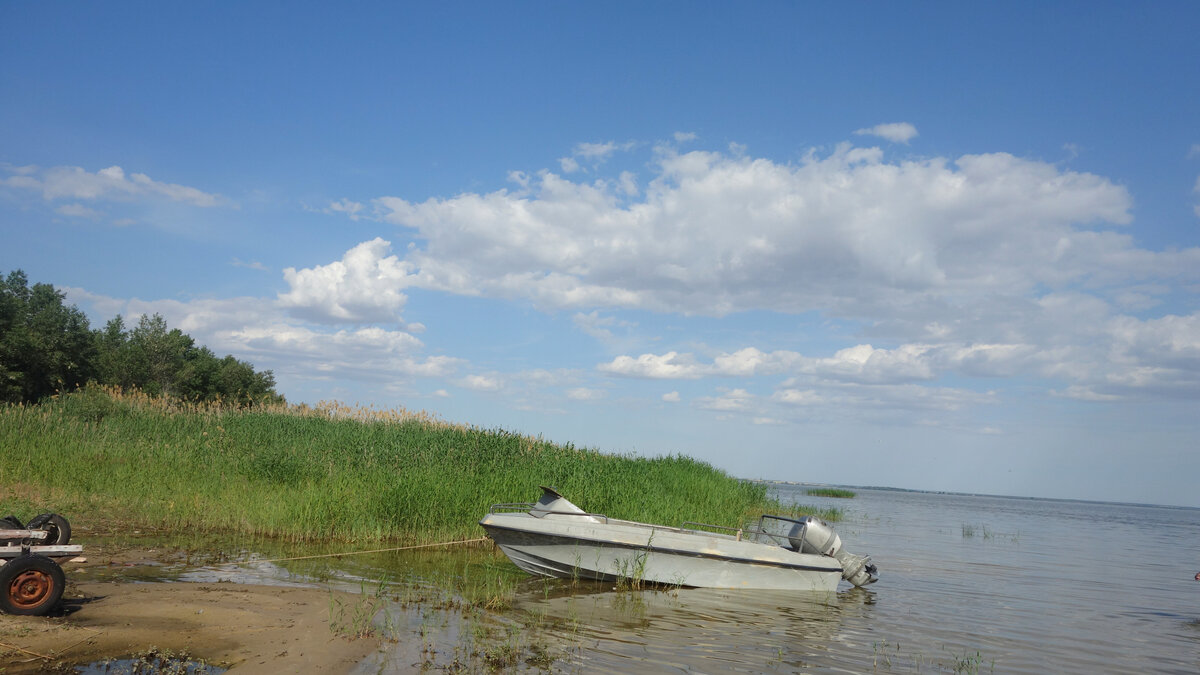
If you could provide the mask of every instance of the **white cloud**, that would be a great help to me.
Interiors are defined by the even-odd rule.
[[[493,392],[498,391],[503,388],[504,384],[503,380],[499,376],[493,375],[468,375],[459,382],[460,386],[472,390],[486,392]]]
[[[584,170],[583,162],[593,169],[598,167],[618,151],[628,151],[636,147],[636,143],[632,142],[619,143],[612,141],[598,143],[586,142],[577,144],[573,149],[571,155],[558,160],[562,173],[571,174]]]
[[[1108,402],[1121,400],[1121,397],[1113,394],[1103,394],[1096,392],[1088,387],[1080,385],[1072,385],[1063,390],[1049,390],[1050,395],[1063,398],[1067,398],[1085,401],[1102,402]]]
[[[578,401],[589,401],[600,400],[606,396],[606,392],[602,390],[583,387],[569,389],[566,392],[567,398]]]
[[[325,213],[341,213],[346,215],[353,220],[358,220],[365,207],[363,204],[347,199],[329,203],[331,204],[325,209]]]
[[[681,399],[680,395],[678,391],[672,391],[662,395],[661,400],[665,402],[679,402]]]
[[[128,176],[120,166],[113,166],[91,173],[80,167],[60,166],[39,171],[26,166],[2,182],[8,186],[39,190],[45,200],[69,199],[84,200],[127,200],[151,197],[163,197],[171,201],[181,202],[201,207],[211,207],[220,205],[226,201],[220,195],[207,193],[195,188],[178,184],[158,182],[141,173],[134,173]]]
[[[422,356],[422,342],[409,332],[370,326],[351,329],[331,330],[296,321],[274,300],[267,298],[202,299],[189,301],[165,300],[116,299],[75,288],[63,289],[71,303],[90,305],[97,314],[107,319],[121,313],[128,328],[134,326],[142,315],[161,314],[172,328],[178,328],[218,354],[232,353],[243,359],[249,359],[260,369],[270,368],[294,378],[343,377],[354,380],[394,382],[399,379],[419,377],[448,378],[467,363],[462,359],[444,356]]]
[[[77,203],[61,205],[55,209],[56,213],[72,217],[77,217],[95,219],[99,217],[100,213],[93,209],[89,208]]]
[[[408,253],[415,285],[455,293],[526,299],[550,308],[622,307],[720,316],[735,311],[762,309],[791,313],[820,310],[848,316],[887,313],[921,315],[944,304],[967,305],[994,294],[1022,296],[1042,286],[1057,287],[1100,279],[1200,276],[1200,248],[1158,254],[1135,248],[1129,236],[1092,227],[1129,223],[1131,199],[1125,189],[1101,177],[1001,153],[887,163],[878,149],[845,146],[824,158],[812,154],[798,166],[707,152],[660,155],[657,173],[630,205],[624,181],[577,183],[547,171],[532,177],[516,192],[473,193],[416,203],[389,196],[373,201],[380,218],[413,229],[424,244]]]
[[[918,135],[917,129],[911,123],[894,123],[880,124],[870,128],[859,129],[854,132],[857,135],[868,135],[880,137],[893,142],[907,144],[910,140]]]
[[[677,132],[672,135],[676,143],[685,143],[697,140],[699,136],[693,132]]]
[[[708,369],[696,363],[692,355],[672,351],[662,355],[644,354],[636,358],[625,356],[618,356],[612,362],[598,365],[597,369],[601,372],[618,376],[660,379],[693,379],[701,377]]]
[[[719,395],[715,397],[701,397],[696,400],[696,406],[702,409],[723,412],[743,412],[751,410],[756,404],[756,397],[744,389],[738,389],[725,390]]]
[[[581,330],[587,334],[601,340],[610,340],[614,337],[612,333],[608,328],[616,323],[615,317],[600,317],[598,311],[594,311],[586,314],[582,313],[576,313],[572,318],[573,323]]]
[[[270,271],[263,263],[257,261],[245,262],[236,257],[231,260],[230,265],[237,267],[241,267],[261,271]]]
[[[358,245],[346,252],[341,260],[325,265],[299,270],[289,267],[284,270],[284,277],[290,287],[289,292],[279,294],[279,304],[297,316],[323,323],[397,323],[408,296],[400,291],[410,284],[409,265],[396,257],[387,255],[391,244],[380,237]]]

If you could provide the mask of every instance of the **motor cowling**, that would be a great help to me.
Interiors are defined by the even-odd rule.
[[[803,553],[832,556],[842,564],[844,579],[856,586],[862,586],[878,581],[877,569],[868,556],[858,556],[845,551],[839,536],[828,523],[812,516],[806,516],[792,526],[787,536],[793,550]]]

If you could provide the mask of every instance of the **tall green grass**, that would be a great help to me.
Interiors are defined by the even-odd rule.
[[[57,397],[39,405],[0,407],[0,513],[63,512],[76,524],[91,522],[182,531],[227,531],[300,540],[435,542],[482,535],[477,523],[491,503],[536,500],[539,485],[553,485],[584,509],[623,518],[674,525],[689,519],[736,527],[756,510],[784,511],[768,498],[765,486],[741,481],[705,463],[681,455],[650,458],[607,454],[504,431],[447,424],[420,413],[348,408],[334,404],[311,408],[228,409],[90,389]]]

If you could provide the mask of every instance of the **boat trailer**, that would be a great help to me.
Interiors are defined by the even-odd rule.
[[[25,525],[12,515],[0,519],[0,611],[11,614],[45,616],[57,606],[65,589],[65,575],[58,561],[71,560],[82,552],[82,546],[69,544],[71,533],[69,522],[62,515],[47,513],[35,517]]]

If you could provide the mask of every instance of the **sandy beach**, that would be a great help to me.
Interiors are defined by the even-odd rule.
[[[157,552],[123,551],[110,555],[92,555],[86,564],[66,563],[68,584],[60,610],[47,617],[0,615],[0,670],[6,673],[29,673],[109,658],[127,658],[154,648],[244,673],[309,672],[345,673],[381,646],[375,637],[353,638],[335,634],[330,625],[331,593],[327,589],[248,585],[231,583],[170,583],[104,579],[106,569],[131,569],[141,564],[152,564]],[[333,594],[343,602],[353,602],[353,595]]]

